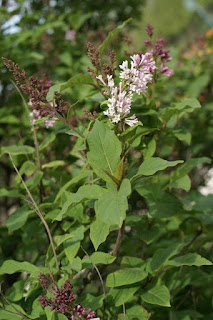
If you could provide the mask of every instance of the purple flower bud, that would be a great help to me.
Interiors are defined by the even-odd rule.
[[[151,45],[151,41],[149,40],[145,40],[144,43],[145,47],[146,45],[147,47]]]
[[[171,77],[169,76],[173,75],[174,71],[175,70],[173,70],[168,67],[167,67],[163,64],[161,64],[160,71],[160,73],[164,74],[166,76]]]
[[[148,36],[152,37],[154,28],[152,25],[148,24],[147,23],[146,29],[146,33],[147,31]]]

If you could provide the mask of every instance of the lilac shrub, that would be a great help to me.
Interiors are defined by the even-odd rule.
[[[185,156],[177,151],[181,143],[190,144],[191,135],[181,123],[181,117],[187,117],[200,108],[199,100],[190,97],[179,102],[176,96],[173,101],[165,86],[165,103],[162,94],[162,88],[174,71],[167,66],[171,59],[165,39],[153,40],[154,28],[149,24],[146,28],[149,39],[145,41],[146,52],[131,53],[127,60],[117,62],[115,51],[107,49],[121,27],[111,33],[97,49],[89,42],[87,47],[91,63],[87,74],[77,74],[66,82],[50,88],[51,82],[45,75],[40,79],[32,77],[27,78],[25,71],[13,62],[3,57],[4,64],[14,74],[17,84],[28,99],[33,123],[46,125],[51,132],[43,128],[35,147],[24,145],[4,147],[2,153],[9,153],[13,165],[23,185],[20,192],[25,200],[24,187],[29,199],[17,213],[10,215],[7,222],[9,232],[14,232],[30,220],[30,226],[22,239],[35,236],[31,230],[35,227],[35,233],[40,237],[42,225],[35,224],[31,206],[34,205],[49,237],[38,239],[35,250],[39,251],[35,261],[33,254],[32,264],[15,261],[6,261],[0,269],[1,274],[23,271],[32,272],[32,276],[28,281],[34,282],[26,297],[28,305],[32,295],[36,297],[41,294],[37,279],[45,292],[35,303],[30,319],[57,318],[72,320],[134,320],[195,318],[199,318],[197,303],[200,283],[192,279],[209,279],[205,268],[213,264],[196,252],[201,237],[204,244],[201,248],[209,260],[210,243],[203,240],[204,232],[212,221],[207,215],[209,210],[204,199],[196,206],[197,194],[189,195],[191,183],[188,173],[198,165],[211,163],[207,157],[182,160]],[[81,85],[80,89],[67,91],[77,102],[71,105],[63,100],[60,93],[54,91],[56,87],[62,91],[75,85]],[[60,136],[59,144],[50,150],[49,144],[53,142],[58,134],[66,134],[65,139]],[[83,85],[92,85],[87,97],[82,99]],[[185,303],[186,314],[179,314],[180,306]],[[39,168],[32,164],[36,154]],[[45,259],[46,239],[50,245]],[[73,41],[74,34],[67,34],[67,40]],[[43,252],[38,250],[40,243],[44,244]],[[19,162],[28,154],[24,165]],[[41,264],[45,262],[48,267],[41,269]],[[16,295],[21,296],[20,305],[24,305],[20,292]],[[54,127],[55,117],[60,121]],[[187,271],[193,265],[193,274]],[[107,109],[101,110],[102,105],[107,105]],[[43,308],[50,308],[52,315]],[[190,309],[193,298],[194,310]],[[32,310],[26,306],[27,313]],[[39,126],[32,128],[39,131]],[[204,204],[205,211],[200,210]],[[60,286],[58,279],[64,283]]]

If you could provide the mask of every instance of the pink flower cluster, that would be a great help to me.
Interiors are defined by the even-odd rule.
[[[110,96],[108,100],[108,110],[104,111],[104,114],[109,117],[112,123],[117,123],[121,121],[125,123],[130,126],[134,126],[138,121],[135,115],[128,117],[131,109],[131,105],[133,100],[133,93],[137,93],[139,95],[146,92],[148,84],[152,82],[153,74],[156,69],[154,61],[149,52],[145,54],[138,54],[131,56],[131,66],[129,69],[128,61],[124,61],[120,66],[121,71],[120,74],[120,80],[119,87],[116,86],[111,76],[107,76],[108,83],[105,83],[101,75],[97,77],[104,85],[108,87]]]
[[[39,281],[45,291],[50,285],[52,287],[49,291],[55,298],[44,296],[42,296],[37,300],[41,303],[42,307],[48,307],[49,305],[51,311],[60,312],[66,316],[70,320],[76,320],[80,319],[91,320],[95,320],[95,312],[88,308],[88,310],[81,305],[74,305],[74,300],[75,302],[76,297],[72,291],[73,287],[67,279],[60,289],[57,284],[54,284],[52,279],[50,275],[46,275],[40,274],[39,277]],[[100,319],[96,318],[97,320]]]
[[[65,35],[65,39],[71,41],[71,42],[75,41],[76,35],[76,31],[74,30],[68,30]]]

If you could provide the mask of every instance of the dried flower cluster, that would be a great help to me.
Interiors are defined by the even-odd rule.
[[[95,312],[85,308],[81,304],[75,305],[74,304],[76,297],[73,292],[73,287],[67,279],[60,289],[57,284],[54,284],[52,277],[49,275],[39,274],[39,281],[42,287],[46,292],[49,287],[51,288],[47,291],[54,297],[41,296],[38,301],[41,303],[42,307],[48,307],[49,305],[51,311],[59,312],[63,314],[70,320],[88,319],[94,320]]]
[[[110,56],[110,64],[104,63],[105,64],[101,65],[101,60],[99,56],[99,49],[95,47],[89,42],[88,43],[87,47],[88,51],[88,56],[90,57],[92,65],[94,66],[97,71],[89,67],[88,66],[88,70],[92,76],[96,79],[99,73],[100,74],[101,74],[104,81],[107,81],[107,76],[109,75],[113,77],[111,78],[115,78],[115,74],[116,66],[114,66],[114,64],[116,60],[116,55],[114,50],[111,51]],[[97,72],[98,70],[98,74]]]
[[[14,63],[14,62],[3,57],[2,59],[5,65],[13,74],[17,84],[25,95],[28,95],[30,98],[29,105],[32,107],[33,111],[30,116],[36,120],[48,116],[52,117],[55,116],[55,113],[58,112],[66,114],[68,109],[68,103],[61,99],[60,93],[55,92],[54,98],[55,103],[49,102],[45,99],[51,85],[51,81],[47,78],[45,74],[43,74],[41,79],[35,78],[31,76],[27,79],[25,71],[20,69],[19,65]],[[47,127],[52,125],[56,122],[53,120],[45,120],[44,122]]]
[[[137,93],[139,95],[146,92],[148,84],[152,82],[153,74],[156,70],[155,63],[150,53],[143,54],[138,54],[131,56],[131,66],[129,69],[128,61],[124,61],[120,66],[121,71],[120,74],[120,80],[119,87],[116,86],[113,79],[111,75],[107,75],[107,82],[103,79],[102,75],[97,76],[101,83],[108,88],[109,92],[108,106],[108,110],[103,113],[110,118],[112,123],[117,123],[121,121],[126,124],[130,126],[134,126],[138,121],[135,115],[128,117],[131,109],[131,105],[133,100],[133,93]]]
[[[150,53],[153,57],[156,62],[157,63],[160,59],[160,67],[159,69],[161,74],[162,74],[169,77],[170,76],[175,72],[172,69],[165,65],[165,63],[166,63],[172,60],[172,59],[170,56],[170,51],[169,49],[165,50],[166,40],[163,38],[156,40],[155,44],[154,42],[153,44],[152,40],[146,40],[144,43],[145,46],[149,47],[149,51]],[[146,27],[146,31],[149,37],[152,38],[154,29],[149,23]]]
[[[82,110],[85,116],[88,117],[89,120],[92,121],[96,120],[97,118],[97,114],[95,110],[93,113],[84,108]]]

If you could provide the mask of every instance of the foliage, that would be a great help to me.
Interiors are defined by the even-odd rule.
[[[20,92],[13,94],[11,87],[7,84],[5,104],[1,111],[3,145],[1,149],[2,165],[14,172],[13,182],[0,189],[0,196],[9,198],[14,208],[1,230],[0,244],[2,253],[0,271],[2,283],[0,319],[81,319],[133,319],[163,319],[184,320],[212,317],[212,236],[212,195],[204,196],[197,190],[203,183],[203,173],[210,166],[212,154],[211,145],[212,81],[212,33],[208,32],[202,42],[202,54],[197,55],[197,44],[183,53],[172,50],[173,60],[162,58],[166,50],[162,46],[151,58],[159,69],[146,71],[152,81],[147,82],[148,89],[136,95],[130,87],[132,77],[118,81],[119,72],[109,50],[127,23],[110,32],[99,48],[88,46],[91,63],[80,47],[83,35],[80,31],[70,55],[66,41],[60,42],[59,64],[55,63],[53,58],[47,62],[46,69],[54,84],[45,96],[39,79],[35,84],[31,78],[22,77],[21,89],[25,83],[32,90],[31,95],[17,100],[17,108],[13,108]],[[112,98],[117,89],[123,102],[127,91],[131,98],[131,113],[135,114],[134,123],[125,122],[127,114],[121,113],[123,118],[109,117],[106,111],[113,103]],[[22,65],[33,72],[43,69],[47,56],[42,57],[42,63],[37,67],[35,55],[31,59],[27,58]],[[160,72],[161,63],[169,62],[169,67],[175,70],[175,74]],[[42,117],[33,120],[28,112],[32,106]],[[29,49],[25,50],[26,42],[19,48],[25,55],[33,53],[29,40]],[[117,64],[121,64],[125,54],[117,48]],[[142,54],[131,61],[140,61],[137,71],[142,64]],[[12,76],[4,70],[3,83]],[[42,95],[34,100],[33,89]],[[31,3],[36,17],[36,1]],[[88,25],[92,27],[91,17],[88,12]],[[34,46],[39,48],[40,33]],[[16,51],[14,47],[9,58],[13,59]],[[62,10],[58,3],[53,11]],[[84,15],[78,15],[79,24]],[[88,63],[90,74],[85,71]],[[46,128],[50,120],[55,122]],[[61,32],[62,21],[57,32]],[[125,47],[119,40],[120,48]],[[118,112],[118,104],[113,112]],[[23,57],[16,55],[21,62]],[[27,36],[25,31],[20,36]],[[87,5],[92,9],[93,3]]]

